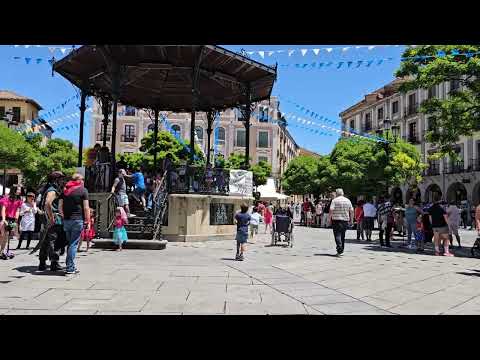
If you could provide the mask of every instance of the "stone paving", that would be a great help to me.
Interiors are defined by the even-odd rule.
[[[480,314],[480,259],[470,258],[469,251],[477,233],[471,231],[461,231],[465,248],[456,252],[456,257],[434,257],[431,250],[421,255],[397,247],[402,244],[401,238],[393,243],[397,248],[391,250],[379,248],[378,243],[357,242],[353,230],[347,233],[346,251],[342,258],[336,258],[331,230],[296,227],[294,248],[269,247],[269,236],[260,234],[254,244],[249,244],[245,262],[233,261],[235,241],[215,241],[203,243],[169,243],[166,250],[125,250],[121,252],[97,249],[79,253],[77,262],[80,273],[70,277],[55,273],[35,271],[39,259],[24,250],[18,250],[14,259],[0,262],[0,314],[216,314],[409,314]]]

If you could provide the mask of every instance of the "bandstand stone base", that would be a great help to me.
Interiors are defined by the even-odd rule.
[[[210,213],[212,204],[231,204],[227,207],[233,209],[233,215],[240,210],[240,204],[245,203],[251,207],[254,197],[241,196],[201,195],[197,194],[169,194],[168,224],[162,228],[162,237],[170,242],[196,242],[214,240],[221,240],[234,239],[236,227],[231,220],[229,225],[216,225],[217,219],[215,215]],[[231,219],[232,214],[227,214],[230,221]]]

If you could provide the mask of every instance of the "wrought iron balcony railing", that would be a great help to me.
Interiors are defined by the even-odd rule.
[[[461,173],[465,172],[464,163],[464,161],[454,161],[456,162],[451,162],[448,166],[446,173],[451,174]]]
[[[435,176],[440,174],[440,170],[438,165],[430,165],[424,172],[424,176]]]
[[[96,136],[96,141],[103,141],[103,133],[97,133]],[[111,134],[107,134],[106,141],[110,141],[111,139]]]
[[[134,135],[121,135],[121,142],[135,142],[136,136]]]
[[[167,185],[168,193],[188,193],[219,194],[227,195],[229,192],[229,169],[219,168],[212,168],[208,170],[204,167],[200,166],[190,166],[185,165],[181,166],[173,167],[167,176]]]

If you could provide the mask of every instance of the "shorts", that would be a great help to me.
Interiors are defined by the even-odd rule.
[[[364,225],[364,229],[367,230],[373,230],[374,226],[374,218],[372,217],[364,217],[363,221]]]
[[[448,229],[449,227],[449,234],[452,235],[452,234],[458,236],[459,236],[458,230],[459,228],[458,224],[449,224]]]
[[[136,187],[134,191],[138,196],[143,196],[141,195],[145,194],[146,190],[145,188],[138,188]]]
[[[312,214],[309,210],[307,213],[306,211],[306,216],[307,220],[312,220]]]
[[[449,230],[448,226],[443,226],[445,227],[434,227],[433,230],[434,233],[439,233],[440,235],[445,234],[449,234]]]
[[[235,239],[238,243],[243,244],[243,243],[247,243],[248,238],[248,234],[247,234],[243,232],[237,231],[236,237]]]
[[[250,226],[250,230],[251,234],[258,234],[258,225],[255,225],[251,224]]]
[[[115,195],[118,202],[118,206],[122,207],[126,205],[129,205],[129,202],[128,195],[124,194],[117,194]]]

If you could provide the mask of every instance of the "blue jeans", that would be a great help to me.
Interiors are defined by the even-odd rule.
[[[416,222],[410,223],[411,222],[406,222],[407,226],[407,236],[409,245],[414,245],[415,243],[416,224]],[[412,233],[413,235],[413,242],[412,239]]]
[[[76,270],[74,262],[82,230],[83,230],[83,220],[64,220],[64,229],[68,246],[67,252],[66,265],[66,271],[74,271]]]

